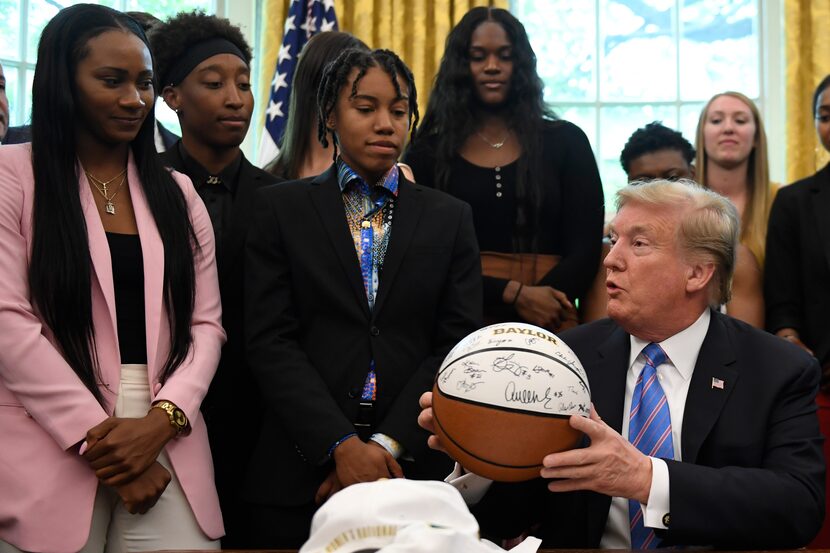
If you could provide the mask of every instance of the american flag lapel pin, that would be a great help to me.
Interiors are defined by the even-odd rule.
[[[713,376],[711,383],[711,388],[713,389],[717,389],[724,390],[725,385],[725,381],[721,379],[714,377]]]

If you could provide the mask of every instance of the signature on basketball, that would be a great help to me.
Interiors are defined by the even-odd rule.
[[[503,357],[497,357],[493,362],[492,367],[494,372],[498,372],[507,371],[518,377],[523,377],[528,380],[532,377],[528,373],[528,368],[512,360],[515,354],[511,353],[510,355]]]
[[[517,389],[516,383],[511,381],[505,388],[504,395],[505,401],[509,402],[525,404],[542,404],[543,408],[547,409],[551,409],[550,404],[553,400],[550,387],[545,390],[544,394],[540,396],[536,390],[526,389]]]

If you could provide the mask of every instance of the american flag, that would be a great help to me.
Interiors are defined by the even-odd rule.
[[[711,387],[714,389],[718,389],[723,390],[725,386],[725,381],[721,379],[714,377],[712,379]]]
[[[283,40],[279,52],[274,75],[271,85],[270,96],[265,118],[265,127],[261,140],[259,151],[259,165],[262,166],[271,161],[277,154],[279,150],[277,145],[284,132],[287,120],[290,92],[299,53],[310,38],[319,32],[338,30],[333,0],[292,0],[288,12],[288,16],[285,22]]]

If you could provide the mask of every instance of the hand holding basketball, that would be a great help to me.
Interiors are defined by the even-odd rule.
[[[651,460],[603,421],[591,405],[589,420],[581,416],[571,416],[570,423],[573,428],[585,433],[591,441],[589,447],[549,454],[543,460],[542,477],[560,479],[549,483],[548,488],[553,492],[564,492],[578,490],[589,490],[614,497],[622,497],[636,500],[643,504],[648,503],[652,477],[652,465]]]
[[[422,410],[418,417],[418,424],[430,433],[427,444],[431,448],[449,454],[441,442],[439,437],[435,433],[432,405],[432,392],[424,392],[419,399],[419,405]]]

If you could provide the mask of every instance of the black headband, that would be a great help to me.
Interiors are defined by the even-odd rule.
[[[247,66],[248,62],[242,51],[234,44],[228,40],[223,38],[213,38],[196,44],[187,50],[167,72],[162,78],[162,87],[169,86],[176,86],[184,80],[196,66],[206,59],[215,55],[222,54],[232,54],[237,56],[244,61]]]

